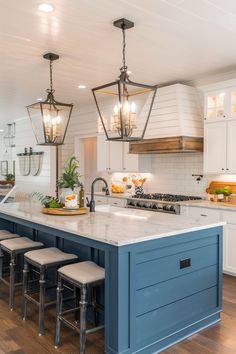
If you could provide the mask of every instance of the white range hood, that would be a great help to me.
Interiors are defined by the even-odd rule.
[[[151,153],[163,153],[190,152],[203,151],[203,108],[201,105],[201,97],[199,92],[196,88],[182,84],[175,84],[173,85],[165,86],[158,89],[144,139],[143,141],[130,143],[130,153],[146,154]],[[145,110],[145,105],[143,109]]]

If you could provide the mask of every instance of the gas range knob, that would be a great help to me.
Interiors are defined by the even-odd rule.
[[[170,207],[170,211],[175,212],[175,207],[173,205]]]
[[[157,210],[158,208],[156,204],[155,203],[152,207],[152,209]]]

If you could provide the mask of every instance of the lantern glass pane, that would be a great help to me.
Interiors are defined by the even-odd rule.
[[[141,139],[146,126],[147,119],[148,119],[153,96],[155,93],[155,88],[143,86],[134,83],[118,81],[117,83],[106,87],[101,87],[94,90],[95,97],[100,111],[100,117],[103,122],[109,139],[128,141]]]
[[[34,104],[28,107],[28,110],[32,124],[33,128],[38,144],[59,145],[63,144],[64,138],[72,109],[72,105],[56,104],[58,103],[53,104],[42,102]]]

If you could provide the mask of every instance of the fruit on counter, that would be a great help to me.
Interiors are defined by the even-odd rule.
[[[141,186],[145,183],[146,179],[147,178],[142,178],[138,179],[132,179],[133,184],[137,187]]]
[[[111,192],[114,193],[124,193],[125,189],[124,186],[115,184],[113,183],[111,186]]]

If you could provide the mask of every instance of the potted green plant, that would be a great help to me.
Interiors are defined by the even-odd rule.
[[[223,201],[225,198],[225,201],[229,201],[229,198],[233,192],[232,191],[230,187],[229,186],[225,186],[225,187],[220,189],[216,189],[214,192],[215,195],[217,195],[217,200],[219,201]]]
[[[6,175],[5,178],[5,179],[9,184],[14,185],[15,181],[15,175],[14,174],[10,174],[10,173]]]
[[[62,190],[62,192],[60,196],[60,200],[65,203],[65,197],[68,195],[74,195],[74,189],[80,186],[81,184],[79,180],[80,175],[78,171],[79,166],[79,162],[75,156],[72,156],[68,161],[65,166],[63,170],[62,174],[57,183],[58,183],[58,187]]]

